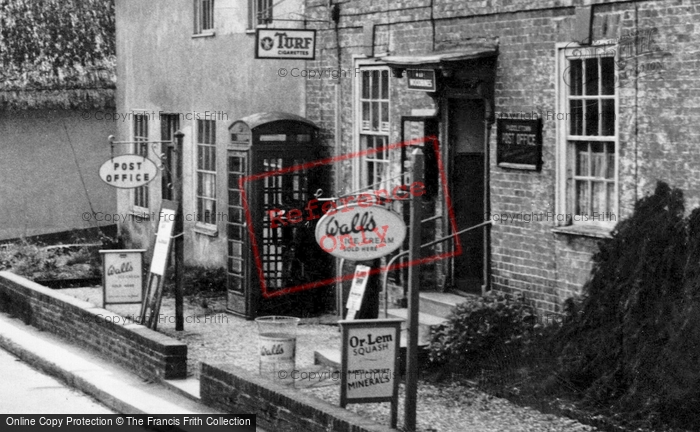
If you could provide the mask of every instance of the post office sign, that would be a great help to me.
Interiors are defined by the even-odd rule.
[[[158,169],[155,163],[142,155],[123,155],[114,157],[102,164],[99,170],[99,177],[106,183],[113,187],[129,189],[143,186],[154,180],[158,173]]]
[[[346,205],[327,212],[319,221],[316,227],[315,236],[317,242],[324,251],[334,256],[355,261],[371,260],[387,255],[401,247],[406,236],[406,225],[398,215],[380,206],[373,206],[365,207],[358,205]]]
[[[256,41],[255,58],[260,59],[294,59],[315,60],[316,34],[316,30],[284,29],[256,29]]]

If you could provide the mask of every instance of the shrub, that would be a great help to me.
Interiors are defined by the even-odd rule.
[[[227,278],[226,269],[221,267],[185,266],[184,270],[183,295],[199,295],[197,294],[210,295],[226,292],[227,282]],[[173,266],[167,272],[166,281],[164,285],[164,293],[169,294],[173,294],[175,289],[175,271]]]
[[[670,424],[680,428],[700,424],[700,351],[700,236],[700,209],[696,209],[688,218],[684,217],[684,203],[681,191],[659,182],[654,194],[639,201],[632,216],[618,224],[610,238],[602,241],[594,258],[592,277],[584,289],[585,295],[578,311],[564,324],[558,337],[561,341],[560,370],[564,376],[582,390],[588,402],[606,406],[631,418],[646,419],[651,425]]]
[[[433,365],[439,365],[451,372],[470,377],[484,368],[493,368],[495,358],[507,358],[520,357],[523,349],[528,345],[539,327],[536,313],[532,307],[527,304],[521,295],[512,295],[501,293],[490,293],[472,302],[466,302],[457,306],[445,324],[432,329],[429,358]]]

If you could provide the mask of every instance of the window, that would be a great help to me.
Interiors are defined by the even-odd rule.
[[[196,193],[197,211],[197,221],[206,224],[216,224],[216,148],[215,144],[216,140],[215,126],[216,124],[214,120],[197,120],[197,189]]]
[[[249,28],[254,29],[259,25],[263,25],[272,23],[273,1],[271,0],[249,0]]]
[[[585,224],[610,225],[617,221],[618,198],[617,185],[617,155],[618,151],[617,124],[617,78],[614,51],[595,46],[587,48],[570,48],[563,50],[560,59],[563,63],[560,88],[559,111],[554,118],[557,122],[563,144],[560,150],[565,157],[564,178],[565,210],[569,224]]]
[[[146,157],[148,156],[148,116],[144,115],[135,115],[133,127],[134,135],[134,142],[133,153],[139,155]],[[147,210],[149,206],[149,192],[148,185],[135,188],[133,197],[134,197],[133,203],[135,207],[139,207]]]
[[[372,150],[386,147],[389,143],[389,72],[387,68],[363,68],[359,78],[359,102],[358,106],[360,121],[359,141],[360,151],[368,151],[362,158],[360,170],[360,187],[374,189],[388,189],[389,185],[386,183],[390,176],[390,164],[389,153],[386,149],[376,152]]]
[[[175,177],[174,153],[175,141],[174,133],[179,129],[179,116],[176,114],[164,114],[160,116],[161,122],[161,141],[170,141],[170,143],[162,143],[161,148],[161,153],[163,156],[163,161],[164,168],[162,172],[161,185],[162,199],[169,200],[174,200],[174,189],[173,180]]]
[[[200,34],[213,33],[214,29],[214,0],[194,0],[194,34]]]

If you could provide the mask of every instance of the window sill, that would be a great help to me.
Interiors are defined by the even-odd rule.
[[[595,225],[570,225],[566,226],[561,226],[550,229],[555,234],[569,235],[604,239],[612,237],[611,233],[614,228],[610,227]]]
[[[214,37],[215,35],[215,31],[205,31],[205,32],[194,34],[193,33],[192,38],[203,38]]]
[[[196,233],[209,236],[214,237],[218,236],[218,229],[216,225],[206,224],[199,222],[195,222],[194,232]]]

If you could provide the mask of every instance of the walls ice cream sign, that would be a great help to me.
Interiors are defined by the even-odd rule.
[[[314,30],[284,29],[256,29],[256,53],[255,58],[260,59],[294,59],[315,60],[316,33]]]

